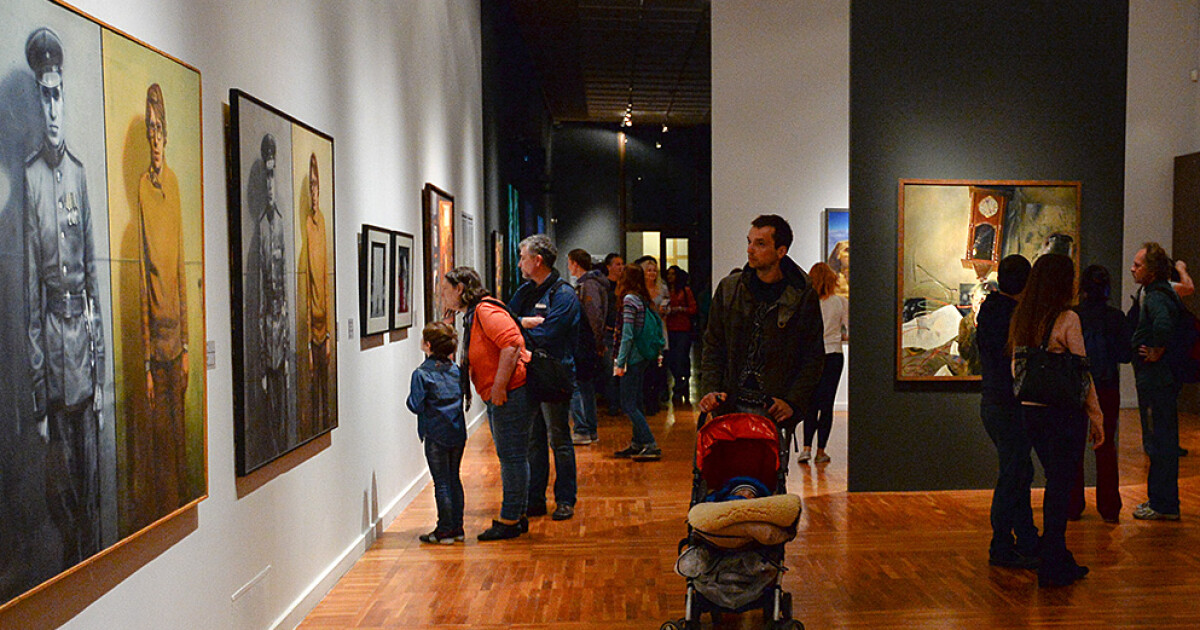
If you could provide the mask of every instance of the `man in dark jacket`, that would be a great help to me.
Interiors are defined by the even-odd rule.
[[[794,411],[806,409],[820,376],[824,359],[823,326],[818,298],[807,276],[787,255],[792,239],[792,230],[784,219],[776,215],[762,215],[753,220],[748,235],[747,266],[721,280],[715,293],[704,338],[704,352],[701,373],[701,411],[709,412],[726,402],[729,407],[762,408],[781,426],[792,429],[800,417]]]
[[[566,386],[573,389],[574,353],[578,336],[580,305],[574,291],[553,267],[557,257],[557,249],[546,235],[537,234],[520,241],[518,264],[522,275],[527,281],[520,285],[508,303],[508,308],[519,320],[531,350],[540,349],[567,365],[572,381]],[[527,515],[533,517],[547,514],[545,494],[549,476],[549,459],[547,453],[547,442],[554,455],[556,477],[554,491],[557,505],[552,517],[556,521],[573,517],[577,491],[575,457],[570,430],[568,401],[535,404],[530,433],[529,455],[530,477]]]
[[[991,292],[980,306],[977,318],[976,343],[980,359],[982,396],[980,412],[985,429],[996,447],[999,463],[999,472],[992,499],[990,517],[993,533],[989,550],[989,563],[996,566],[1033,569],[1038,566],[1038,531],[1034,523],[1030,500],[1030,490],[1034,472],[1031,455],[1032,444],[1023,425],[1020,405],[1014,397],[1011,358],[1006,349],[1011,318],[1017,304],[1016,296],[1023,290],[1031,270],[1030,262],[1021,255],[1013,254],[1001,260],[998,270],[998,290]]]
[[[1136,253],[1131,269],[1134,280],[1143,287],[1137,323],[1132,339],[1133,363],[1143,431],[1149,434],[1148,449],[1150,464],[1148,475],[1148,501],[1138,506],[1133,513],[1134,518],[1144,520],[1179,520],[1178,467],[1179,450],[1177,401],[1181,385],[1165,355],[1180,314],[1178,298],[1169,285],[1171,262],[1160,244],[1148,242]]]
[[[575,354],[576,386],[570,404],[570,412],[574,419],[572,440],[575,445],[589,445],[597,440],[597,419],[595,399],[595,383],[604,381],[610,374],[603,359],[605,352],[605,332],[608,313],[611,309],[610,296],[610,283],[602,268],[593,268],[590,254],[584,249],[575,249],[568,253],[568,270],[571,276],[576,279],[576,293],[581,305],[582,315],[580,319],[578,341]]]

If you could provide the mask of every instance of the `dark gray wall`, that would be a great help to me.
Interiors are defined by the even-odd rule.
[[[849,377],[849,490],[874,491],[987,488],[995,482],[995,454],[978,418],[978,383],[901,383],[895,380],[897,267],[897,191],[900,178],[1023,180],[1077,180],[1082,182],[1081,264],[1106,264],[1117,276],[1122,270],[1125,105],[1128,2],[1111,0],[1071,0],[1031,3],[998,3],[993,0],[927,0],[898,3],[888,0],[855,0],[851,5],[850,168],[851,233],[855,235],[851,328],[856,331]]]

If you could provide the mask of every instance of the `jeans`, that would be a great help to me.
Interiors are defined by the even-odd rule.
[[[438,514],[436,531],[442,533],[451,533],[461,531],[463,527],[464,493],[460,475],[460,467],[465,445],[454,447],[446,447],[429,438],[424,441],[424,451],[434,485],[434,493]]]
[[[1179,386],[1169,385],[1160,387],[1138,387],[1139,409],[1142,423],[1149,435],[1148,448],[1150,463],[1148,477],[1148,495],[1151,509],[1163,514],[1180,514],[1178,484],[1179,460],[1178,417],[1177,399],[1179,392]]]
[[[1096,508],[1103,518],[1111,520],[1118,518],[1122,503],[1119,488],[1119,476],[1116,438],[1118,427],[1120,396],[1119,387],[1113,386],[1097,386],[1096,391],[1103,418],[1104,441],[1100,448],[1095,449],[1096,481]],[[1085,507],[1084,492],[1084,467],[1082,457],[1077,470],[1069,507],[1069,515],[1074,518],[1080,517]]]
[[[832,427],[834,401],[839,381],[844,365],[844,353],[825,353],[822,374],[813,394],[809,409],[804,418],[804,447],[811,447],[814,435],[819,439],[817,445],[821,450],[826,447]]]
[[[642,446],[656,446],[656,442],[640,405],[642,397],[642,385],[646,370],[651,365],[652,361],[644,361],[636,363],[628,363],[625,374],[620,378],[620,399],[622,411],[629,417],[632,425],[632,444]]]
[[[594,381],[590,379],[578,379],[570,403],[570,413],[574,420],[574,434],[593,436],[597,433],[597,414]]]
[[[528,443],[530,414],[527,388],[523,386],[508,392],[508,399],[502,407],[487,402],[489,425],[500,464],[500,469],[503,492],[500,518],[509,521],[516,521],[525,514],[529,483],[530,471],[528,460]]]
[[[549,464],[548,447],[554,453],[555,473],[554,495],[557,504],[575,506],[577,487],[575,455],[569,423],[569,402],[535,404],[530,408],[531,422],[527,438],[530,476],[528,491],[528,505],[544,505],[546,500],[546,490],[549,478]]]
[[[1032,445],[1021,418],[1022,410],[1019,404],[983,402],[980,411],[982,422],[997,451],[999,472],[991,503],[990,518],[993,534],[990,546],[990,555],[998,557],[1014,549],[1023,555],[1032,556],[1037,551],[1038,531],[1034,524],[1030,498],[1030,490],[1034,474],[1031,453]]]
[[[1071,486],[1085,446],[1088,422],[1082,409],[1074,409],[1025,405],[1022,410],[1029,436],[1045,471],[1046,483],[1043,501],[1043,531],[1039,556],[1041,560],[1039,575],[1057,577],[1068,575],[1075,565],[1074,557],[1066,548],[1065,537]]]

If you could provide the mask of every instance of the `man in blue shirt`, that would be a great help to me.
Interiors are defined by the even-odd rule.
[[[578,334],[580,305],[574,291],[553,267],[557,257],[557,249],[547,236],[539,234],[524,239],[519,245],[519,268],[526,281],[520,285],[508,303],[509,310],[518,318],[531,350],[541,349],[567,366],[573,380],[574,350]],[[553,520],[565,520],[573,517],[577,491],[575,456],[569,423],[569,401],[557,402],[541,402],[533,407],[529,449],[530,482],[527,515],[533,517],[547,514],[545,494],[549,476],[549,463],[547,443],[554,454],[556,477],[554,489],[556,508],[552,516]],[[568,392],[574,388],[574,382],[566,384]]]

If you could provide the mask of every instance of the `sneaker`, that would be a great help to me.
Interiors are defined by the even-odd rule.
[[[493,520],[490,528],[478,535],[478,540],[482,542],[507,539],[515,538],[521,535],[523,531],[520,523],[508,524]]]
[[[573,517],[574,513],[574,510],[572,505],[559,504],[551,516],[552,520],[559,521],[567,520]]]
[[[1133,513],[1134,518],[1140,520],[1165,520],[1176,521],[1180,520],[1180,514],[1176,513],[1172,514],[1162,513],[1155,510],[1148,505],[1144,505],[1138,507]]]
[[[594,442],[595,440],[590,434],[572,433],[572,441],[573,445],[588,445]]]
[[[617,458],[631,458],[634,454],[639,453],[643,450],[643,446],[631,444],[624,449],[614,452],[613,456]]]
[[[657,461],[661,459],[662,454],[661,449],[654,445],[647,445],[638,452],[632,455],[632,459],[635,461]]]
[[[464,540],[462,536],[457,536],[452,532],[442,532],[435,530],[432,532],[418,536],[419,542],[430,544],[436,544],[451,545],[458,541]]]
[[[831,461],[830,455],[826,454],[819,454],[812,459],[813,463],[827,463]]]
[[[812,457],[811,451],[804,450],[800,453],[797,459],[797,463],[805,463],[809,462]]]

